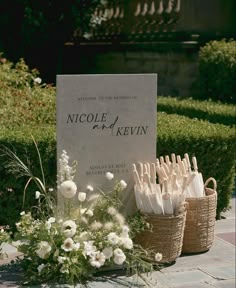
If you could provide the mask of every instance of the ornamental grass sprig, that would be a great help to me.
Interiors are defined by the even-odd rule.
[[[6,157],[8,161],[5,165],[5,167],[8,171],[16,176],[16,178],[27,177],[28,179],[24,188],[23,193],[22,205],[22,209],[24,209],[26,194],[28,188],[31,182],[34,182],[37,187],[39,191],[36,191],[36,195],[35,195],[38,200],[39,206],[33,206],[32,208],[36,209],[42,215],[49,215],[52,213],[55,206],[55,196],[51,194],[52,190],[46,188],[45,176],[40,153],[38,146],[32,134],[31,137],[38,155],[38,161],[40,169],[42,180],[38,177],[34,175],[29,165],[28,165],[12,150],[5,146],[0,147],[1,156]]]
[[[99,189],[95,192],[93,186],[86,190],[91,196],[87,197],[87,192],[77,191],[77,187],[73,180],[75,172],[75,165],[69,166],[69,158],[66,151],[62,151],[62,157],[59,161],[60,165],[58,179],[58,193],[66,203],[66,209],[61,213],[57,213],[58,209],[48,196],[49,190],[46,189],[45,180],[38,180],[19,157],[7,150],[17,168],[21,169],[22,175],[28,175],[29,179],[25,191],[31,181],[36,181],[40,190],[35,192],[35,196],[38,202],[37,208],[39,212],[36,219],[30,212],[21,212],[19,221],[16,225],[17,230],[12,241],[9,233],[2,231],[0,235],[0,240],[9,242],[16,246],[19,252],[23,253],[23,258],[18,260],[23,268],[28,284],[51,283],[72,284],[74,285],[78,283],[86,285],[89,280],[97,278],[97,273],[117,267],[126,271],[128,275],[135,273],[140,279],[145,280],[143,273],[153,272],[152,261],[156,257],[152,251],[148,251],[137,245],[132,240],[135,235],[134,225],[129,226],[126,219],[119,211],[122,206],[121,197],[122,192],[127,186],[124,180],[116,181],[113,189],[107,193]],[[138,228],[143,226],[141,216],[135,216],[135,220],[129,223],[136,223]],[[107,177],[108,181],[113,181],[114,175],[109,172]],[[68,204],[78,199],[78,206]],[[42,162],[40,157],[39,163],[42,171]],[[133,286],[141,286],[137,283],[132,283]],[[40,175],[44,178],[43,171]],[[44,212],[45,207],[47,212]]]

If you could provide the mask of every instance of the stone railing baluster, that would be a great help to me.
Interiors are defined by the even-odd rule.
[[[181,7],[181,0],[116,0],[112,1],[109,1],[106,7],[95,10],[94,14],[94,18],[102,19],[105,18],[106,20],[102,21],[101,24],[91,28],[92,38],[101,41],[106,40],[119,39],[123,37],[125,41],[134,39],[145,40],[150,40],[158,37],[162,37],[163,33],[174,31],[177,22],[179,18]]]

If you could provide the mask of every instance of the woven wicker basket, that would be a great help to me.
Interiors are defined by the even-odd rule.
[[[144,214],[147,218],[147,222],[152,226],[152,232],[148,231],[143,232],[138,235],[135,239],[135,243],[140,244],[143,248],[148,249],[152,249],[156,253],[162,253],[162,258],[161,263],[169,263],[175,261],[176,259],[181,253],[183,241],[183,237],[186,215],[186,211],[177,216],[172,215],[168,216],[149,214]]]
[[[187,198],[186,201],[189,204],[187,208],[186,225],[185,225],[183,245],[182,249],[182,253],[196,253],[203,252],[209,250],[213,243],[214,239],[215,223],[216,214],[217,196],[216,189],[217,187],[215,178],[209,178],[205,184],[205,192],[206,196],[197,198]],[[207,186],[211,180],[213,182],[214,188],[207,188]]]

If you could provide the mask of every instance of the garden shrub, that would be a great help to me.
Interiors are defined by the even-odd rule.
[[[46,125],[55,124],[55,87],[53,87],[44,83],[40,83],[41,79],[37,70],[30,70],[22,58],[15,66],[4,58],[2,58],[0,53],[0,118],[1,116],[0,128],[22,127],[22,125],[28,125],[29,122],[31,127],[32,126]]]
[[[0,130],[0,147],[5,146],[15,151],[17,155],[28,163],[35,176],[41,176],[37,153],[31,137],[33,135],[38,145],[41,154],[46,180],[48,187],[54,188],[56,177],[56,131],[55,124],[56,120],[55,113],[55,88],[45,84],[40,84],[34,81],[38,76],[37,71],[30,71],[22,59],[16,66],[4,59],[0,59],[0,113],[1,117]],[[173,153],[179,154],[182,156],[187,152],[191,156],[195,155],[198,159],[199,169],[204,174],[204,180],[211,176],[217,180],[218,184],[218,217],[221,211],[228,207],[231,194],[233,190],[234,168],[235,161],[234,152],[235,131],[231,127],[190,118],[178,115],[169,115],[160,111],[158,115],[157,138],[157,156],[165,155]],[[23,190],[27,180],[25,177],[19,179],[4,168],[7,161],[6,157],[0,156],[0,225],[12,225],[19,220],[19,214],[23,209],[28,210],[35,202],[35,192],[37,188],[32,183],[27,191],[25,207],[22,209]]]
[[[25,203],[23,208],[23,191],[28,179],[27,177],[22,177],[18,178],[16,174],[11,173],[6,167],[9,162],[9,158],[4,155],[5,146],[15,152],[18,157],[24,161],[31,170],[34,176],[36,176],[42,179],[38,156],[36,149],[31,137],[33,135],[40,151],[42,159],[47,187],[55,188],[54,186],[56,182],[56,151],[55,130],[55,126],[38,126],[37,128],[24,126],[23,128],[7,129],[2,129],[0,135],[0,212],[0,226],[8,224],[14,228],[14,223],[18,221],[20,212],[24,210],[29,210],[29,208],[36,204],[35,191],[38,190],[37,186],[32,181],[26,192]]]
[[[235,82],[236,68],[236,41],[231,40],[227,42],[225,39],[220,41],[212,41],[208,42],[205,46],[201,47],[199,54],[199,80],[198,82],[199,86],[198,97],[209,98],[216,100],[220,100],[224,102],[235,103],[236,81]]]
[[[22,58],[16,65],[3,58],[0,53],[0,115],[1,119],[0,124],[0,148],[7,147],[15,151],[19,157],[24,159],[30,166],[35,176],[41,176],[40,172],[39,163],[34,145],[31,136],[33,135],[41,151],[47,181],[50,185],[55,182],[56,172],[56,163],[55,155],[56,151],[55,138],[55,87],[40,82],[39,73],[36,69],[30,70]],[[5,168],[8,159],[1,156],[2,152],[0,152],[0,207],[1,211],[0,218],[0,225],[8,224],[12,226],[17,220],[22,209],[23,190],[27,180],[26,177],[18,178],[14,175],[8,172]],[[31,184],[27,193],[26,198],[25,209],[31,207],[35,200],[34,194],[37,187]]]
[[[236,135],[234,129],[220,124],[212,124],[206,121],[191,119],[187,117],[173,114],[169,115],[161,111],[158,115],[157,138],[157,156],[169,155],[173,153],[183,156],[185,152],[192,156],[197,156],[199,170],[203,175],[205,181],[210,177],[214,177],[218,184],[217,193],[218,191],[218,200],[217,215],[219,219],[221,211],[225,210],[229,205],[234,187],[234,179],[235,155],[234,157]]]
[[[213,123],[218,123],[232,126],[236,124],[236,111],[235,106],[231,104],[227,104],[219,103],[209,100],[202,101],[190,99],[190,98],[186,99],[182,99],[171,97],[158,96],[157,101],[157,111],[161,111],[170,114],[177,114],[186,116],[190,118],[206,120]]]

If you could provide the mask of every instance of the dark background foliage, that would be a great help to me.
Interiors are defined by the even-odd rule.
[[[60,59],[64,42],[72,40],[74,31],[79,28],[81,30],[76,33],[82,33],[88,29],[90,22],[90,17],[95,8],[100,2],[99,0],[68,0],[64,1],[50,0],[42,0],[38,1],[32,0],[0,0],[0,24],[1,28],[0,51],[4,51],[7,58],[16,61],[20,58],[24,58],[30,67],[37,67],[42,73],[42,77],[47,77],[48,82],[55,82],[56,71],[60,70]]]

